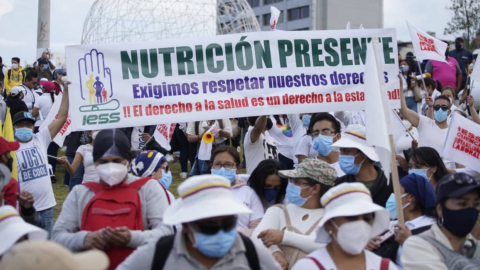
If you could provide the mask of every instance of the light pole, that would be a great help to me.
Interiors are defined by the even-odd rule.
[[[39,0],[38,11],[38,15],[37,38],[37,58],[41,57],[42,54],[45,48],[50,48],[50,0]]]

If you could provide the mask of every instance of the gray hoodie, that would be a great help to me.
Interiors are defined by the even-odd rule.
[[[80,231],[82,216],[83,211],[87,204],[96,194],[84,185],[76,185],[69,194],[63,204],[61,213],[57,220],[53,229],[52,240],[64,246],[74,252],[84,250],[84,239],[89,231]],[[165,191],[156,180],[152,179],[139,189],[139,193],[142,206],[142,214],[144,227],[144,231],[131,231],[131,240],[127,247],[132,248],[136,248],[143,242],[148,239],[158,239],[163,236],[173,234],[173,228],[163,224],[163,216],[164,212],[169,205]],[[136,176],[129,175],[126,183],[128,184],[138,179]]]

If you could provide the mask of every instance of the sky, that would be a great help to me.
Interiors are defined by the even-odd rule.
[[[0,55],[3,59],[4,64],[10,65],[10,59],[14,56],[20,57],[22,66],[25,62],[32,64],[36,58],[36,45],[38,6],[38,0],[0,0]],[[384,28],[397,28],[397,41],[411,41],[405,21],[407,20],[423,30],[435,32],[438,38],[454,40],[454,36],[447,36],[443,34],[445,26],[451,20],[452,14],[446,7],[450,4],[451,0],[422,0],[419,6],[420,0],[384,0]],[[91,6],[96,0],[51,0],[51,25],[50,46],[52,52],[64,52],[64,46],[80,44],[84,22]]]

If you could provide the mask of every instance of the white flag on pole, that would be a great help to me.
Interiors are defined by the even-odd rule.
[[[477,58],[477,60],[475,60],[475,64],[473,68],[473,70],[470,76],[472,82],[475,81],[480,81],[480,59]]]
[[[281,12],[276,8],[273,6],[271,6],[271,11],[270,26],[272,31],[275,31],[277,26],[279,17]]]
[[[171,149],[170,143],[172,136],[173,136],[176,125],[176,123],[173,123],[169,124],[158,124],[154,133],[154,138],[159,145],[161,146],[168,151]]]
[[[391,172],[391,152],[394,151],[390,146],[389,135],[393,134],[392,122],[390,104],[384,82],[383,69],[383,58],[380,46],[378,42],[378,38],[373,38],[371,43],[367,44],[367,49],[365,79],[366,125],[366,136],[368,145],[374,146],[380,160],[384,172],[388,180]]]
[[[47,126],[53,122],[53,121],[57,119],[58,113],[61,103],[63,94],[59,92],[59,95],[55,97],[55,101],[52,106],[48,115],[44,120],[43,118],[42,124],[38,130],[42,130],[49,127]],[[58,146],[62,147],[65,139],[71,132],[71,122],[70,113],[67,118],[67,120],[59,132],[54,138],[53,140]],[[42,116],[42,118],[44,117],[46,116]]]
[[[350,30],[350,22],[349,20],[346,26],[346,30]]]
[[[435,60],[443,62],[446,62],[445,57],[445,53],[447,49],[447,44],[444,42],[435,38],[413,25],[407,21],[407,25],[409,29],[410,35],[412,40],[412,44],[418,61],[429,60]]]

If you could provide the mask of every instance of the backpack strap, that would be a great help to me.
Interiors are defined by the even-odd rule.
[[[323,266],[316,258],[312,257],[306,257],[304,258],[309,259],[313,261],[317,266],[320,270],[326,270]]]
[[[245,236],[242,234],[237,234],[240,235],[242,239],[246,249],[246,257],[248,261],[250,269],[253,270],[261,270],[258,255],[257,253],[254,245],[250,238]]]
[[[7,72],[8,81],[9,80],[11,80],[11,74],[12,72],[10,68]]]
[[[381,259],[380,270],[388,270],[389,268],[390,260],[387,258],[383,258]]]
[[[173,247],[175,238],[175,234],[166,236],[160,238],[156,245],[154,256],[151,269],[154,270],[159,270],[163,269],[167,259]]]
[[[85,186],[94,192],[95,193],[97,193],[104,190],[104,186],[101,185],[101,184],[94,182],[85,182],[87,183],[83,183],[81,184]]]

